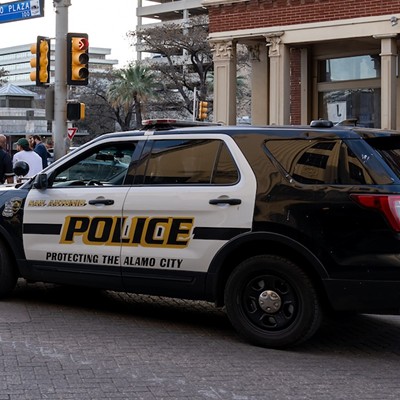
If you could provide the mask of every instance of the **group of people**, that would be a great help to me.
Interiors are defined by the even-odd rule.
[[[29,168],[28,176],[33,176],[40,172],[44,168],[48,166],[48,160],[51,156],[41,138],[39,135],[31,135],[28,139],[24,138],[19,139],[16,144],[17,146],[17,152],[12,156],[7,152],[6,147],[7,140],[6,136],[0,134],[0,183],[14,183],[14,175],[13,168],[18,161],[24,161],[28,164]]]

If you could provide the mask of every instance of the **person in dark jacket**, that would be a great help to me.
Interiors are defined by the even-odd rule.
[[[7,152],[6,147],[7,140],[5,135],[0,134],[0,184],[7,183],[13,183],[14,177],[12,160],[11,155]]]
[[[48,160],[51,156],[41,138],[39,135],[34,135],[29,138],[30,142],[30,144],[35,152],[41,157],[42,161],[42,167],[44,168],[48,166]]]

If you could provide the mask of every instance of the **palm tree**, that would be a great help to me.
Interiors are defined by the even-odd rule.
[[[136,127],[140,126],[142,122],[142,105],[149,97],[154,96],[154,90],[156,86],[155,77],[152,71],[137,63],[131,64],[126,68],[115,71],[115,79],[110,85],[107,92],[107,96],[108,100],[114,109],[122,112],[123,116],[118,112],[119,117],[117,117],[122,130],[129,130],[133,113],[136,118]]]

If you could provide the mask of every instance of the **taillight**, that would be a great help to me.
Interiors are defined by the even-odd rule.
[[[388,222],[392,228],[395,232],[400,232],[400,196],[396,195],[389,195],[367,194],[352,194],[349,196],[359,204],[367,208],[375,209],[383,213]]]

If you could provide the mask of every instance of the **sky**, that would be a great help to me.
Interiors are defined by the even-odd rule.
[[[95,47],[111,48],[111,53],[106,59],[115,59],[119,61],[118,67],[123,67],[135,58],[135,48],[130,46],[126,36],[127,32],[136,28],[136,0],[70,0],[71,4],[68,8],[68,31],[89,34],[89,45]],[[51,38],[55,37],[56,14],[53,5],[53,0],[45,0],[44,17],[20,20],[14,22],[0,23],[0,44],[2,48],[36,42],[36,36],[46,36]],[[0,0],[0,4],[17,2],[13,0],[6,1]]]

